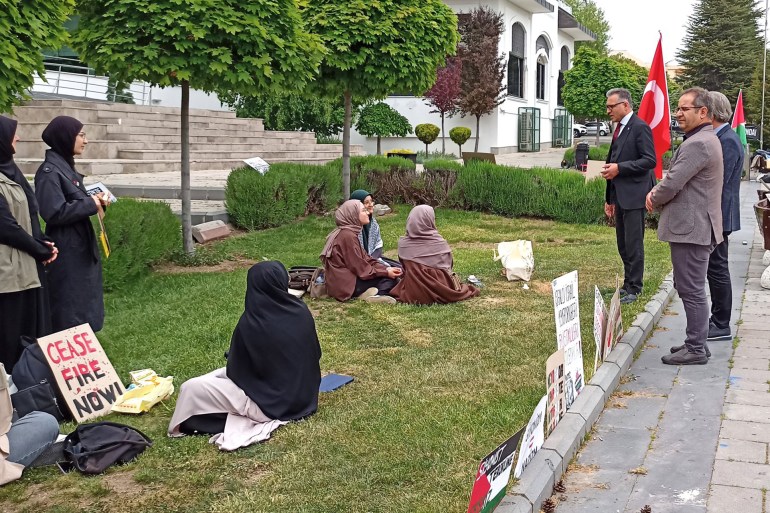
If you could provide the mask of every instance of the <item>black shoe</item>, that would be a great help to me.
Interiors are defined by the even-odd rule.
[[[671,365],[702,365],[708,363],[708,357],[705,355],[700,355],[692,353],[685,349],[685,350],[672,354],[663,356],[661,359],[664,364]]]
[[[619,297],[622,298],[629,294],[625,288],[620,288],[619,291]]]
[[[679,352],[684,349],[686,349],[686,345],[682,345],[676,346],[672,346],[670,349],[670,353],[674,354]],[[706,354],[707,358],[711,358],[711,353],[707,344],[704,349]]]
[[[623,304],[627,304],[635,302],[637,299],[637,294],[632,293],[628,293],[620,298],[620,303]]]
[[[731,340],[732,338],[731,331],[729,327],[725,328],[719,328],[713,324],[710,324],[709,327],[707,339],[709,341],[714,341]]]

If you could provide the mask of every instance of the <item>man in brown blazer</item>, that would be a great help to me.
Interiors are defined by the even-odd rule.
[[[707,343],[710,313],[705,288],[709,256],[714,247],[723,241],[721,202],[723,175],[723,162],[721,145],[710,124],[711,100],[707,91],[701,88],[693,88],[685,90],[679,100],[676,117],[681,129],[685,132],[684,140],[674,155],[667,175],[647,194],[646,203],[647,211],[662,210],[657,234],[660,240],[669,242],[674,276],[674,285],[683,303],[687,322],[684,346],[676,346],[673,353],[662,357],[663,364],[675,365],[707,364],[709,353]]]

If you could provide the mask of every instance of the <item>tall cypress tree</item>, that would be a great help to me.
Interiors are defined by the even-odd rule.
[[[762,10],[757,8],[755,0],[699,0],[688,20],[687,32],[683,40],[683,46],[677,54],[677,58],[684,67],[684,71],[677,80],[683,87],[698,86],[722,92],[734,103],[741,88],[747,91],[750,87],[757,60],[761,60],[763,43],[759,21],[763,14]]]

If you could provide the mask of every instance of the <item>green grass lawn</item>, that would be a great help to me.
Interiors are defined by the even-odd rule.
[[[141,416],[111,414],[108,419],[134,425],[156,441],[138,461],[100,476],[62,475],[52,468],[31,470],[22,480],[0,488],[1,511],[198,512],[465,512],[479,460],[524,424],[545,390],[545,360],[556,348],[550,280],[578,268],[583,348],[587,377],[591,377],[594,356],[592,326],[594,284],[610,299],[616,273],[623,273],[612,228],[561,224],[548,221],[503,218],[479,213],[437,210],[438,228],[454,249],[455,270],[463,276],[474,274],[486,284],[480,297],[455,305],[425,307],[377,305],[354,301],[344,304],[331,300],[306,300],[315,316],[323,353],[321,371],[354,375],[355,383],[321,397],[318,413],[307,420],[281,427],[269,441],[232,453],[221,453],[203,437],[167,438],[166,433],[176,396]],[[107,316],[104,330],[98,336],[120,376],[127,381],[129,371],[149,367],[164,375],[174,375],[176,384],[224,365],[223,355],[242,310],[247,265],[225,272],[156,273],[106,297]],[[276,259],[287,265],[314,264],[333,223],[332,217],[313,217],[274,229],[239,236],[203,249],[209,257],[234,261]],[[518,282],[507,282],[491,254],[498,241],[528,239],[534,243],[535,271],[528,291]],[[622,314],[628,326],[670,269],[668,248],[649,230],[646,237],[645,295]],[[387,255],[394,258],[398,235],[403,233],[408,207],[401,207],[394,214],[380,219]]]

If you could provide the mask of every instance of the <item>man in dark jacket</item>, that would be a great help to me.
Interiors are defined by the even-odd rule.
[[[647,194],[655,185],[654,169],[656,164],[656,156],[650,127],[632,111],[630,92],[625,89],[613,89],[607,92],[607,113],[616,125],[609,154],[602,175],[607,181],[605,210],[606,216],[615,218],[618,250],[624,265],[624,281],[620,292],[622,303],[632,303],[641,294],[643,282],[644,256],[645,200]]]
[[[732,232],[740,229],[740,182],[745,156],[744,149],[738,136],[728,123],[732,115],[731,103],[721,92],[709,92],[713,106],[711,122],[722,148],[724,175],[721,201],[723,241],[714,248],[709,259],[707,276],[711,299],[711,315],[707,341],[731,340],[730,322],[732,306],[732,289],[728,261],[728,237]]]

